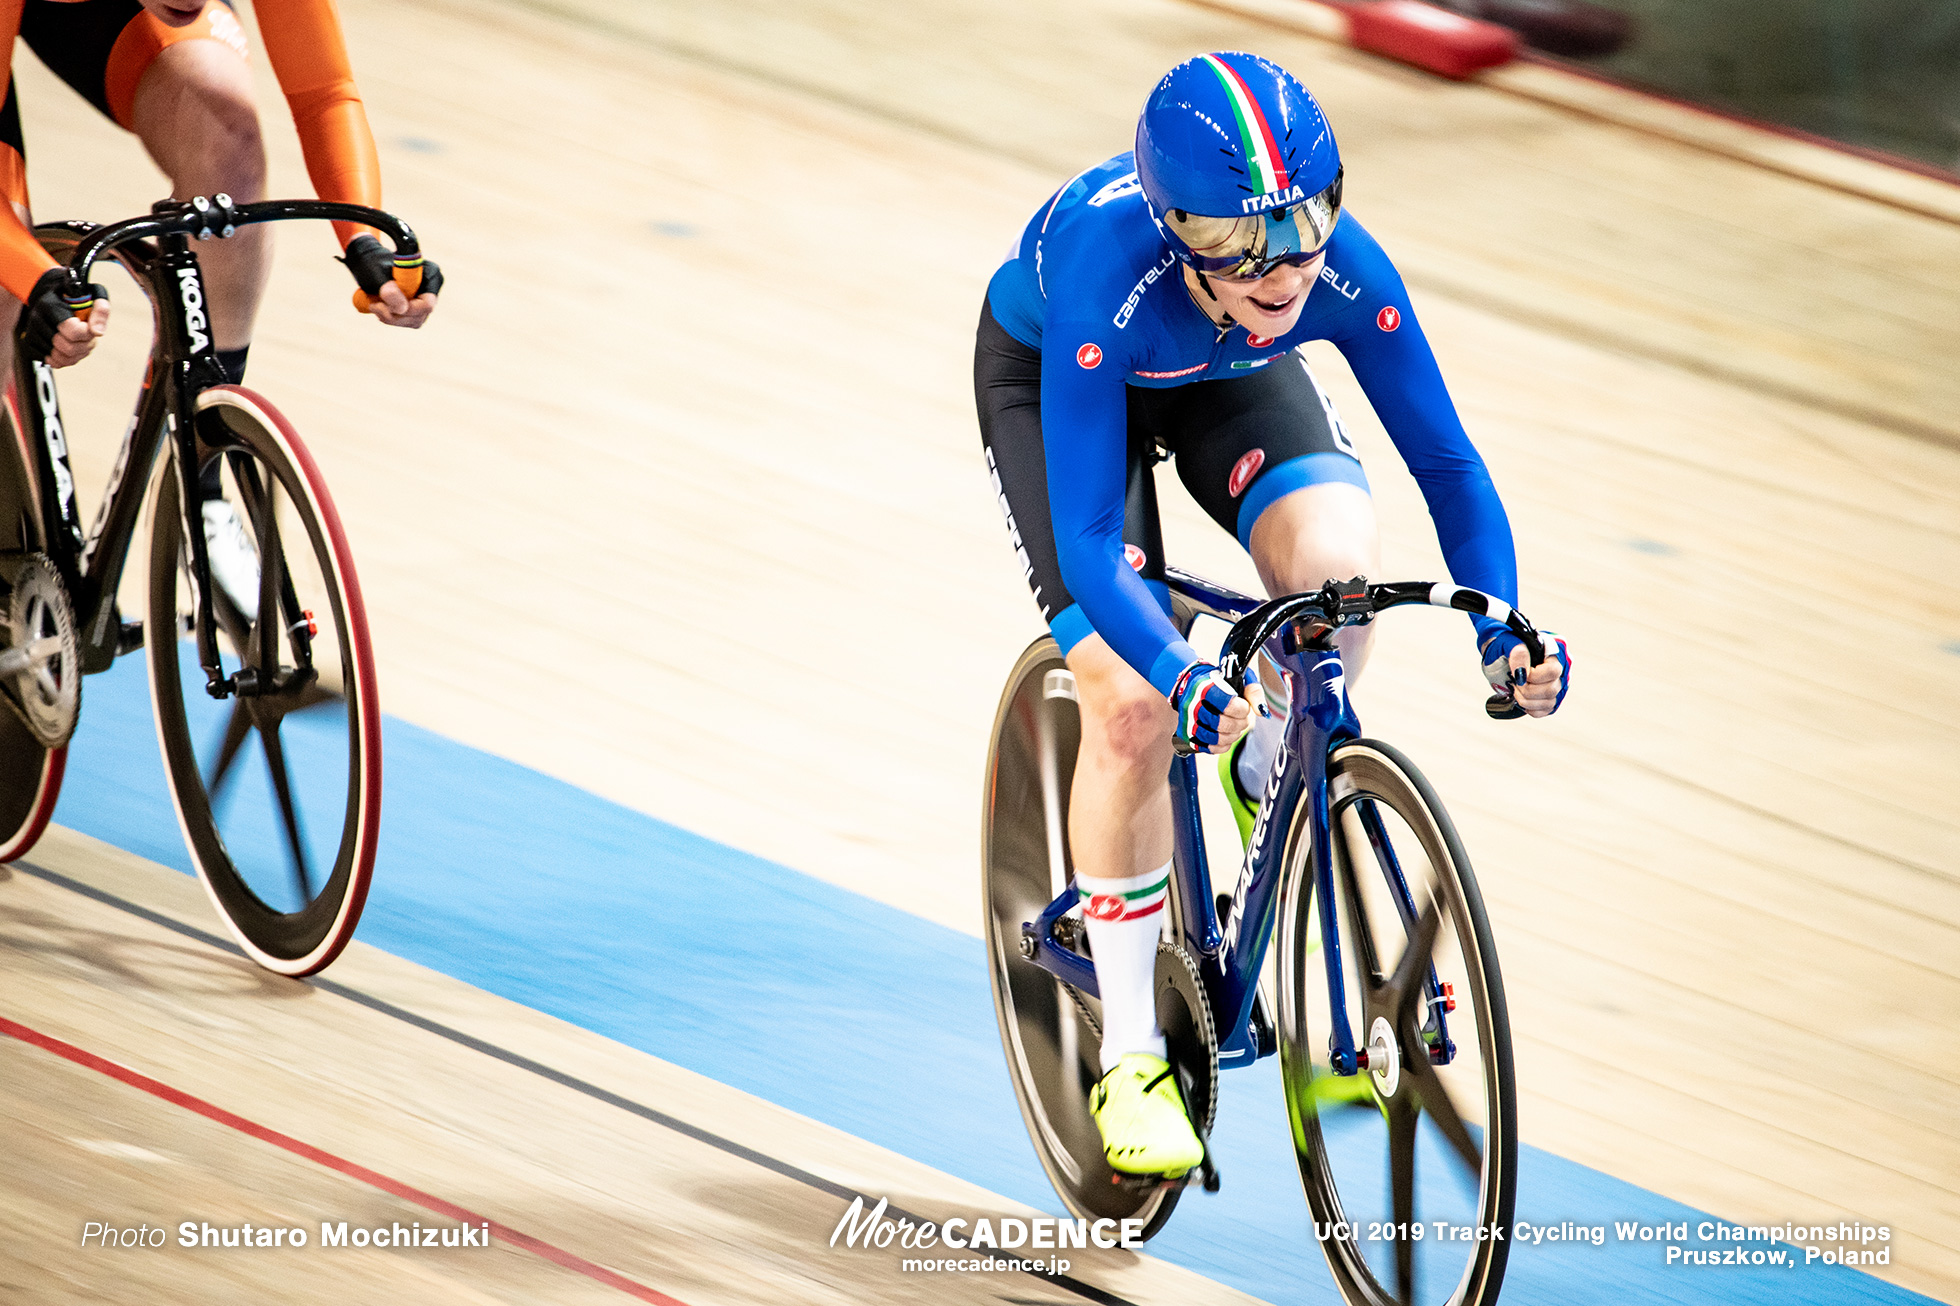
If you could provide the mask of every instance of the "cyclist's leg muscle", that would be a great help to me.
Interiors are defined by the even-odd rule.
[[[1102,1067],[1107,1073],[1128,1053],[1167,1054],[1150,994],[1172,850],[1172,823],[1167,784],[1174,714],[1161,695],[1095,634],[1079,640],[1066,659],[1075,676],[1081,731],[1069,807],[1069,840],[1078,891],[1085,896],[1084,923],[1094,955],[1103,1016]]]
[[[1175,717],[1162,695],[1093,634],[1079,641],[1066,657],[1075,679],[1082,734],[1070,799],[1070,847],[1077,872],[1096,878],[1120,878],[1140,875],[1171,860],[1171,817],[1166,783]]]
[[[1078,889],[1111,901],[1127,898],[1136,915],[1087,917],[1103,1001],[1105,1070],[1129,1052],[1164,1053],[1150,994],[1161,917],[1149,890],[1165,881],[1173,841],[1167,785],[1174,715],[1162,696],[1093,632],[1063,584],[1049,515],[1045,452],[1040,416],[1040,355],[1005,331],[983,308],[976,344],[975,387],[983,443],[994,485],[1023,573],[1075,677],[1081,736],[1072,783],[1068,834]],[[1168,606],[1148,438],[1132,431],[1124,535],[1140,573]]]
[[[177,199],[222,192],[243,203],[265,198],[266,157],[254,101],[249,67],[229,45],[217,40],[189,40],[162,48],[136,83],[130,123],[159,167],[170,177]],[[269,270],[269,227],[255,226],[200,250],[214,329],[214,345],[221,351],[241,349],[250,343],[257,308]]]
[[[178,29],[165,25],[132,0],[80,0],[74,3],[28,0],[22,11],[21,37],[49,69],[113,121],[137,134],[180,198],[223,192],[244,203],[264,198],[266,164],[256,114],[244,32],[228,5],[211,0],[197,20]],[[269,264],[269,229],[251,226],[230,239],[200,249],[216,348],[229,351],[247,345]]]
[[[1251,530],[1250,551],[1270,596],[1317,588],[1329,579],[1343,580],[1359,575],[1377,578],[1380,567],[1379,533],[1373,502],[1366,491],[1345,483],[1320,483],[1293,490],[1267,507]],[[1374,626],[1349,627],[1336,635],[1349,685],[1353,685],[1367,662]]]

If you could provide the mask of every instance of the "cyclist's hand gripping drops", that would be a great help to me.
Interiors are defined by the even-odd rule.
[[[1567,643],[1551,631],[1539,631],[1547,656],[1535,666],[1530,663],[1529,650],[1516,635],[1504,630],[1487,641],[1482,648],[1484,674],[1497,696],[1510,699],[1508,710],[1494,697],[1488,707],[1491,716],[1513,720],[1521,716],[1544,717],[1554,713],[1562,703],[1570,683],[1571,663]]]
[[[75,297],[67,290],[67,268],[50,268],[39,277],[24,308],[23,346],[29,359],[46,362],[57,368],[72,365],[88,355],[107,327],[109,316],[107,289],[98,284],[88,284],[84,297]]]
[[[1197,751],[1218,752],[1229,746],[1248,728],[1254,703],[1262,715],[1269,714],[1257,679],[1249,680],[1244,697],[1234,690],[1228,677],[1217,665],[1195,661],[1182,672],[1174,685],[1169,700],[1177,715],[1175,742]]]
[[[444,279],[436,262],[420,257],[400,262],[377,238],[363,232],[347,244],[342,260],[360,287],[352,298],[357,311],[370,312],[386,324],[419,328],[434,310]]]

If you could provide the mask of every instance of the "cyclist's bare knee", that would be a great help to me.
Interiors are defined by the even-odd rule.
[[[140,81],[132,106],[132,126],[157,164],[170,177],[179,197],[225,191],[243,203],[263,198],[266,179],[266,161],[249,68],[235,52],[217,41],[193,40],[169,47],[160,53]]]
[[[1091,635],[1074,648],[1067,659],[1075,675],[1084,749],[1099,756],[1104,764],[1123,771],[1147,772],[1160,779],[1168,767],[1175,717],[1162,695],[1108,647],[1100,637]]]
[[[1372,500],[1366,491],[1341,481],[1308,486],[1287,494],[1268,507],[1253,528],[1250,540],[1251,552],[1268,592],[1275,595],[1317,588],[1330,578],[1344,580],[1359,574],[1378,578],[1380,552],[1378,524]]]
[[[1308,486],[1285,495],[1263,513],[1250,534],[1251,553],[1269,594],[1278,595],[1316,589],[1329,579],[1345,580],[1359,575],[1381,580],[1379,530],[1372,500],[1366,491],[1347,483],[1337,482]],[[1358,678],[1371,646],[1373,626],[1346,629],[1337,637],[1350,681]]]

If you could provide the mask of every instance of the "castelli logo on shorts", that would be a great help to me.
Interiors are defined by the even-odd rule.
[[[1102,349],[1093,343],[1085,343],[1079,347],[1076,355],[1078,363],[1085,369],[1093,369],[1100,365],[1103,356]]]
[[[1141,573],[1147,560],[1145,552],[1136,545],[1126,543],[1124,547],[1125,561],[1136,571]]]
[[[1126,901],[1121,895],[1111,894],[1101,894],[1091,897],[1084,909],[1084,915],[1092,919],[1108,921],[1120,919],[1126,909]]]
[[[1237,499],[1262,466],[1265,458],[1263,449],[1256,448],[1243,455],[1234,465],[1228,481],[1228,490],[1230,497]]]
[[[1399,311],[1393,305],[1383,307],[1378,314],[1376,319],[1378,327],[1385,332],[1393,332],[1398,328],[1400,321]]]
[[[1251,348],[1263,348],[1273,343],[1276,338],[1259,336],[1255,334],[1248,334],[1247,343]]]

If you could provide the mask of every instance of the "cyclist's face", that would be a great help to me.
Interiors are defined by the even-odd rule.
[[[1215,276],[1207,278],[1221,307],[1252,334],[1268,337],[1280,336],[1297,325],[1307,297],[1320,273],[1325,258],[1322,254],[1303,266],[1280,264],[1263,277],[1252,280],[1236,280]]]
[[[204,0],[141,0],[142,7],[168,27],[184,27],[195,21],[204,9]]]

